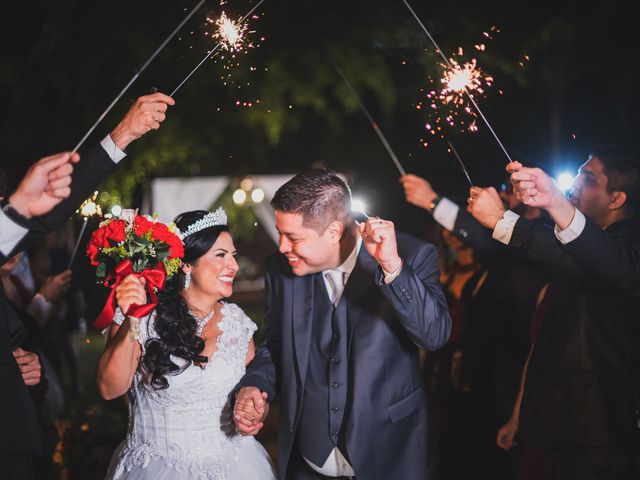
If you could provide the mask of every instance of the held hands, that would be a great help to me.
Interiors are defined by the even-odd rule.
[[[151,130],[156,130],[165,119],[168,106],[175,104],[174,100],[170,97],[161,93],[156,93],[138,98],[122,120],[110,134],[113,141],[120,150],[124,150],[131,142],[139,138]]]
[[[505,211],[502,201],[494,187],[483,188],[477,187],[470,187],[470,196],[468,199],[468,205],[467,209],[473,216],[477,220],[486,228],[494,229],[497,223],[502,217]]]
[[[548,209],[560,201],[566,201],[564,194],[549,175],[539,168],[525,168],[518,162],[512,162],[507,167],[507,172],[510,173],[514,192],[519,200],[526,205]]]
[[[30,386],[38,385],[41,379],[41,367],[39,357],[36,353],[26,351],[21,348],[17,348],[12,352],[23,378],[25,385]]]
[[[266,392],[261,392],[257,387],[243,387],[237,392],[234,410],[234,419],[238,433],[242,435],[255,435],[261,430],[264,425],[264,421],[268,414],[269,408],[266,402],[268,395]]]
[[[433,202],[437,195],[432,188],[431,184],[425,179],[412,174],[408,174],[401,177],[400,180],[405,192],[406,201],[416,206],[424,209],[428,209],[430,204]]]
[[[363,239],[363,244],[369,254],[373,256],[385,273],[391,273],[396,271],[401,266],[402,261],[398,253],[397,246],[395,228],[393,222],[381,219],[378,217],[370,217],[366,221],[359,224],[358,231]]]
[[[147,294],[145,289],[146,281],[145,277],[138,277],[132,274],[124,278],[124,280],[119,283],[115,289],[116,293],[116,303],[125,316],[132,305],[143,305],[147,303]]]
[[[71,194],[71,177],[73,170],[73,164],[77,163],[81,157],[76,153],[72,155],[71,152],[63,152],[40,159],[29,169],[14,193],[10,196],[9,201],[16,211],[24,217],[29,218],[45,214],[52,210],[55,206]]]

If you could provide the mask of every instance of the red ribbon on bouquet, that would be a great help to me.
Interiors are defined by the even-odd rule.
[[[110,325],[113,320],[115,313],[114,303],[115,289],[122,280],[127,276],[131,274],[146,279],[146,288],[151,301],[143,305],[131,305],[126,315],[140,318],[144,317],[153,311],[159,302],[155,290],[163,288],[166,280],[166,272],[162,262],[158,262],[155,268],[151,269],[146,269],[141,272],[134,272],[132,262],[127,258],[117,265],[113,272],[109,273],[104,282],[105,286],[112,290],[103,309],[97,320],[93,323],[92,327],[102,330]]]

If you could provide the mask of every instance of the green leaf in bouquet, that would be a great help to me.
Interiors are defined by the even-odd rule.
[[[96,277],[101,280],[105,278],[107,273],[107,268],[106,263],[102,262],[98,266],[96,270]]]
[[[139,273],[143,271],[144,269],[148,267],[148,263],[147,258],[143,257],[141,258],[137,258],[133,260],[133,269],[134,271]]]

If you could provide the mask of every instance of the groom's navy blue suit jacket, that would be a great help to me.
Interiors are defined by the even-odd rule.
[[[397,233],[398,250],[403,262],[401,273],[391,284],[385,285],[383,271],[363,246],[359,253],[356,266],[348,280],[342,296],[347,302],[349,376],[347,408],[343,422],[348,457],[359,479],[382,479],[425,480],[429,471],[427,401],[419,364],[419,349],[433,350],[443,346],[449,338],[451,322],[445,298],[440,286],[438,255],[434,246],[411,236]],[[285,479],[291,459],[308,369],[325,369],[327,365],[311,365],[309,360],[314,302],[314,282],[323,281],[322,274],[294,276],[283,254],[276,253],[267,260],[266,283],[266,299],[267,319],[264,343],[258,348],[255,358],[238,386],[255,386],[268,393],[270,402],[279,394],[280,402],[278,461],[280,478]]]

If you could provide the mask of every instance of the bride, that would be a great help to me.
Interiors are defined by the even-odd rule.
[[[147,318],[138,319],[123,316],[131,304],[147,304],[143,280],[129,275],[116,289],[118,310],[97,368],[97,382],[100,393],[107,400],[129,393],[129,424],[127,437],[114,453],[106,479],[201,480],[245,479],[273,480],[275,475],[266,451],[253,437],[239,435],[235,430],[229,403],[230,393],[245,372],[245,366],[255,356],[252,335],[257,328],[238,306],[222,301],[232,294],[232,284],[238,269],[233,242],[228,230],[226,214],[220,209],[214,213],[203,211],[188,212],[178,216],[175,223],[182,233],[185,253],[182,269],[170,279],[159,296],[158,307]]]

